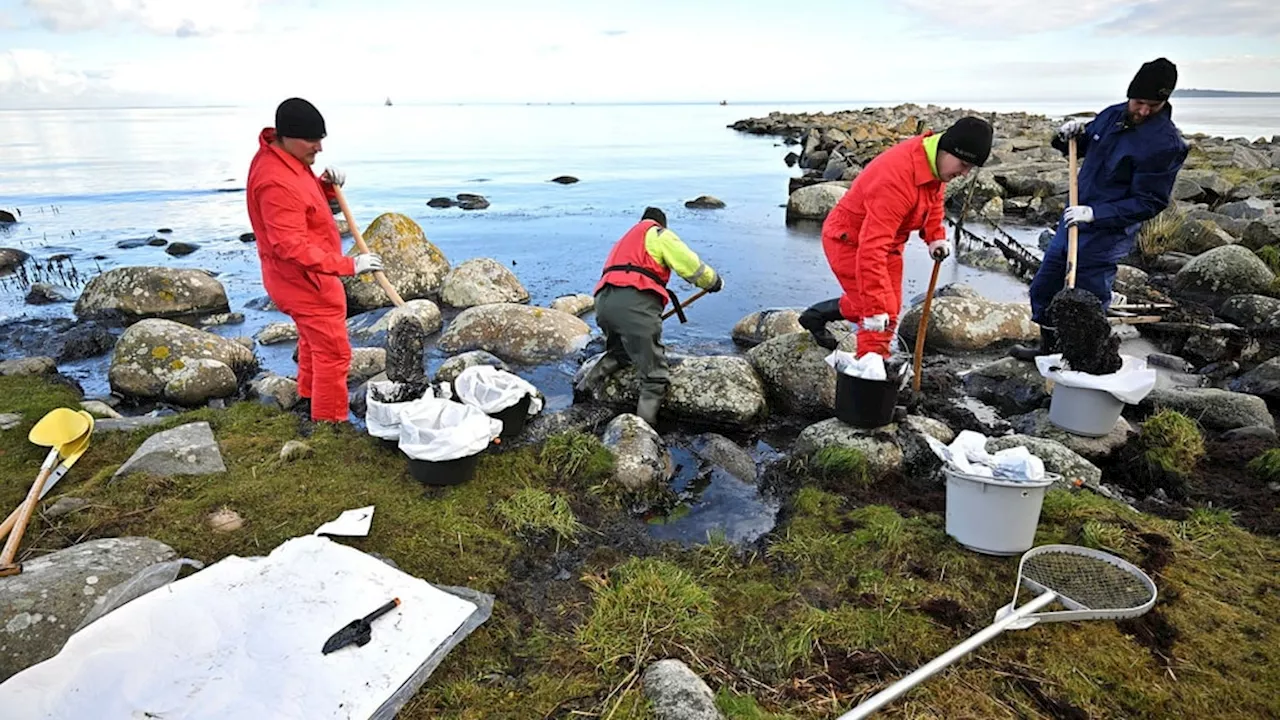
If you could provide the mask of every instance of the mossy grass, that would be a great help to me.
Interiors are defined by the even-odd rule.
[[[315,454],[287,464],[278,460],[280,446],[299,435],[297,416],[244,402],[223,410],[199,410],[132,434],[103,433],[46,503],[68,495],[90,500],[89,507],[56,519],[35,516],[23,552],[32,556],[100,536],[143,535],[171,544],[179,554],[209,563],[231,555],[258,556],[355,506],[376,505],[370,536],[340,541],[388,557],[406,572],[434,583],[466,586],[495,595],[494,615],[453,651],[400,714],[401,719],[652,718],[639,681],[646,663],[669,656],[682,659],[711,686],[721,710],[733,720],[806,720],[834,717],[984,626],[1011,598],[1018,559],[972,554],[946,535],[943,513],[915,509],[905,488],[898,508],[859,504],[819,476],[822,471],[797,464],[778,527],[755,544],[740,547],[718,538],[694,547],[648,541],[644,522],[593,489],[607,482],[610,456],[589,436],[557,436],[543,445],[485,455],[473,480],[460,486],[426,489],[409,478],[403,457],[352,427],[320,427],[307,439]],[[894,703],[886,717],[1025,718],[1098,717],[1156,718],[1173,717],[1253,718],[1280,715],[1280,595],[1275,578],[1280,540],[1245,532],[1222,508],[1200,507],[1178,521],[1157,518],[1086,491],[1052,490],[1045,497],[1035,544],[1062,542],[1099,546],[1145,568],[1161,590],[1156,610],[1136,620],[1050,624],[1004,634]],[[111,482],[112,474],[150,433],[194,420],[210,422],[228,467],[227,474],[197,478],[135,475]],[[76,401],[64,388],[28,378],[0,378],[0,412],[22,412],[20,427],[0,433],[0,500],[15,506],[25,492],[44,453],[26,442],[25,432],[46,409]],[[206,526],[207,514],[226,506],[245,518],[242,530],[217,534]],[[566,520],[565,505],[579,525],[570,543],[548,527]]]
[[[1190,473],[1205,454],[1205,444],[1199,428],[1194,421],[1179,412],[1165,409],[1156,413],[1143,423],[1139,440],[1145,461],[1151,469],[1177,476],[1184,476]]]
[[[1275,482],[1280,481],[1280,448],[1274,448],[1264,452],[1252,460],[1247,466],[1250,473],[1264,482]]]
[[[1138,234],[1137,245],[1140,252],[1144,257],[1154,258],[1171,249],[1179,232],[1186,221],[1186,214],[1173,204],[1149,220],[1143,223]]]

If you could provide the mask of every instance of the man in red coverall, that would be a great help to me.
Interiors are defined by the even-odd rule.
[[[347,379],[352,354],[346,327],[347,306],[344,288],[339,278],[382,269],[382,259],[373,253],[345,256],[342,250],[340,235],[328,203],[335,196],[333,184],[342,185],[345,177],[338,169],[328,167],[319,179],[311,170],[326,134],[324,119],[314,105],[300,98],[289,98],[276,109],[275,127],[264,128],[259,135],[260,147],[249,168],[246,196],[249,217],[257,242],[264,286],[272,301],[295,321],[298,332],[298,397],[309,402],[313,421],[346,422],[349,414]]]
[[[842,318],[858,324],[857,357],[873,352],[887,358],[902,303],[903,250],[911,232],[919,231],[933,258],[943,260],[952,252],[943,227],[945,183],[985,164],[990,152],[994,131],[988,122],[976,117],[963,117],[939,136],[929,132],[901,142],[875,158],[854,181],[824,222],[822,236],[824,250],[831,267],[845,294],[817,304],[803,312],[799,321],[821,347],[835,350],[837,341],[825,324]]]

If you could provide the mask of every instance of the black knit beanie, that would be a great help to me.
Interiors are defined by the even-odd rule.
[[[309,102],[300,98],[291,98],[282,102],[277,109],[275,119],[275,128],[278,137],[286,137],[299,139],[312,140],[323,139],[326,135],[326,129],[324,119],[318,110]]]
[[[1143,64],[1134,77],[1128,88],[1127,97],[1131,99],[1165,101],[1170,97],[1176,85],[1177,79],[1177,70],[1175,64],[1162,57]]]
[[[978,117],[967,116],[960,119],[944,132],[938,142],[938,149],[946,151],[960,159],[977,166],[983,166],[989,157],[993,139],[993,128],[988,122]]]
[[[667,227],[667,218],[664,212],[660,209],[651,206],[646,208],[642,215],[642,220],[653,220],[663,227]]]

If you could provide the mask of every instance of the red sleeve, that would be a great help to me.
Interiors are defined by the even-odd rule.
[[[893,314],[898,309],[889,307],[897,293],[890,286],[890,277],[888,267],[888,255],[895,244],[898,231],[914,200],[895,185],[885,184],[875,192],[874,198],[868,202],[866,215],[861,228],[857,253],[859,288],[865,317],[881,314]]]
[[[921,236],[926,243],[947,238],[943,222],[945,215],[944,202],[946,186],[944,182],[939,189],[927,215],[926,224]]]
[[[302,202],[283,186],[274,183],[264,188],[258,195],[262,217],[267,229],[266,238],[260,237],[259,242],[268,241],[277,256],[299,265],[310,272],[331,275],[354,275],[354,258],[337,253],[328,252],[310,241]]]

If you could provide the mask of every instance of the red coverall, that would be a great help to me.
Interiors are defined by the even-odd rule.
[[[246,195],[249,217],[257,242],[264,287],[275,305],[294,320],[298,330],[298,391],[301,398],[310,399],[312,420],[347,422],[349,413],[347,382],[351,353],[346,324],[347,308],[345,290],[338,276],[354,274],[354,258],[343,254],[340,235],[327,200],[334,195],[304,163],[271,144],[275,138],[275,128],[264,128],[259,137],[260,147],[249,169]]]
[[[855,322],[880,314],[888,314],[889,321],[885,331],[875,332],[859,329],[857,336],[857,356],[873,351],[887,358],[902,303],[903,250],[911,231],[919,231],[925,243],[944,238],[944,184],[934,175],[922,141],[931,131],[896,145],[875,158],[854,181],[824,222],[822,236],[824,250],[830,265],[844,292],[840,300],[840,311],[845,319]]]

